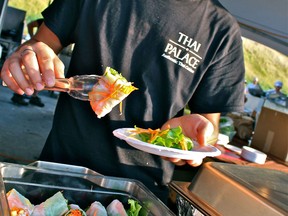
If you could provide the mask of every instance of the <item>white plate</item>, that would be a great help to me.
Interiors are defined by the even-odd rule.
[[[121,128],[113,131],[114,136],[115,136],[120,139],[125,140],[128,144],[137,149],[153,154],[166,157],[183,159],[186,160],[192,160],[195,158],[200,158],[198,157],[204,158],[208,156],[210,157],[217,156],[221,154],[221,151],[215,147],[210,145],[200,147],[198,143],[194,141],[193,140],[194,145],[193,149],[189,151],[182,150],[178,149],[159,146],[144,142],[139,140],[134,137],[132,132],[129,131],[134,130],[134,128]]]

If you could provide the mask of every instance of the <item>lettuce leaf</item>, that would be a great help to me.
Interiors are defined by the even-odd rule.
[[[158,129],[157,130],[147,129],[143,129],[135,126],[135,131],[138,137],[141,141],[150,143],[156,145],[162,146],[170,148],[174,148],[184,150],[191,150],[193,147],[193,141],[189,138],[184,135],[180,126],[174,128],[170,128],[162,131]]]
[[[139,201],[137,201],[133,199],[128,199],[128,203],[130,206],[130,208],[126,211],[128,216],[138,216],[140,211],[142,207],[138,202]]]

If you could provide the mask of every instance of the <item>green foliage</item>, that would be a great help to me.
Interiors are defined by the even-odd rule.
[[[193,141],[182,133],[182,128],[179,126],[174,128],[170,128],[165,130],[160,131],[159,129],[155,130],[138,128],[138,127],[134,126],[137,135],[134,137],[144,142],[150,143],[152,144],[170,148],[173,148],[185,150],[191,150],[193,147]]]
[[[40,18],[42,17],[41,13],[49,4],[51,0],[9,0],[8,3],[8,4],[10,7],[14,7],[26,11],[26,21],[27,23],[38,18]]]
[[[127,215],[130,216],[138,216],[140,211],[142,208],[142,206],[138,203],[139,202],[133,199],[128,199],[128,203],[130,206],[130,207],[127,211]]]
[[[263,90],[274,89],[274,83],[277,79],[283,82],[283,87],[282,89],[285,94],[288,94],[288,57],[274,50],[263,45],[247,39],[243,38],[244,57],[245,63],[246,75],[245,77],[248,83],[252,81],[254,77],[258,77],[260,85],[262,86]]]
[[[12,7],[26,11],[25,23],[27,24],[28,23],[39,18],[42,18],[41,12],[50,4],[51,0],[9,0],[8,2],[8,6]],[[26,35],[28,34],[27,26],[25,24],[23,34]]]

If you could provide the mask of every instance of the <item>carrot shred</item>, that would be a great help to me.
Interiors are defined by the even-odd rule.
[[[102,78],[99,80],[99,84],[104,86],[105,87],[105,91],[93,91],[89,92],[89,97],[91,101],[90,102],[93,110],[96,112],[98,108],[98,104],[106,103],[108,100],[113,99],[118,99],[118,93],[130,94],[132,91],[137,90],[137,88],[131,85],[132,86],[127,86],[119,84],[116,82],[120,79],[115,80],[114,83],[111,84],[107,82],[104,78]],[[120,113],[122,113],[122,104],[120,101]],[[97,98],[97,94],[99,96],[101,96],[99,100],[95,99]],[[99,109],[101,109],[100,106]]]
[[[70,211],[72,212],[69,213],[69,216],[82,216],[82,212],[78,209],[74,209]]]
[[[155,142],[155,140],[159,137],[163,137],[169,132],[170,128],[170,126],[168,126],[168,128],[164,130],[160,130],[159,128],[154,130],[150,128],[146,129],[140,128],[135,126],[134,129],[128,130],[132,133],[131,134],[130,136],[134,137],[136,135],[144,134],[148,135],[146,142],[151,143],[151,144]],[[189,150],[185,140],[184,139],[180,139],[178,143],[179,144],[179,148],[183,150]]]

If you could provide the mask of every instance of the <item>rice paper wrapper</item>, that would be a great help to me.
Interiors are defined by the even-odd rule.
[[[109,216],[128,216],[125,209],[123,205],[119,200],[116,199],[114,200],[108,205],[106,209]]]
[[[15,189],[11,189],[6,195],[7,199],[11,214],[13,213],[15,215],[31,215],[32,211],[33,213],[34,205],[31,204],[30,201],[16,190]]]
[[[92,203],[86,212],[86,215],[89,216],[96,216],[94,215],[101,216],[108,216],[106,209],[100,202],[96,201]]]
[[[65,214],[69,209],[68,210],[67,200],[66,200],[61,192],[58,192],[44,202],[38,205],[36,205],[32,214],[32,216],[55,216],[59,215],[60,216]]]
[[[86,212],[79,207],[78,205],[74,204],[70,204],[69,207],[69,209],[67,213],[66,212],[64,216],[77,216],[81,215],[82,216],[86,216]]]

